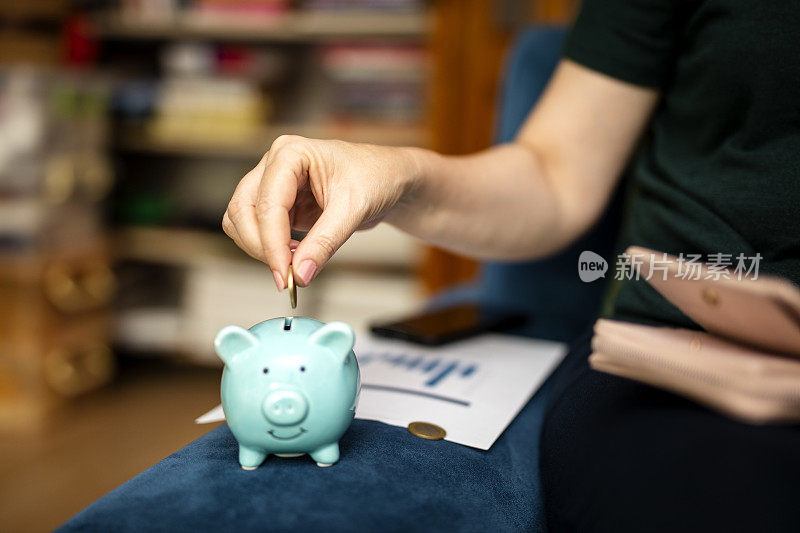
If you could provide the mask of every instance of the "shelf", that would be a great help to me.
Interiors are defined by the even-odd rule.
[[[95,21],[95,33],[102,38],[124,40],[164,40],[183,39],[262,42],[310,42],[329,39],[375,39],[422,38],[429,33],[430,18],[427,12],[311,12],[296,11],[267,17],[245,18],[241,16],[223,16],[186,12],[166,20],[137,19],[116,14],[100,15]]]
[[[311,138],[330,139],[338,139],[353,142],[367,142],[375,144],[398,146],[425,146],[429,145],[426,128],[419,125],[360,125],[348,126],[342,125],[284,124],[270,127],[252,138],[242,142],[234,142],[221,138],[189,140],[167,140],[155,138],[140,126],[121,127],[115,147],[118,151],[194,157],[260,158],[278,136],[285,134],[293,134]]]
[[[123,259],[165,264],[184,267],[189,265],[211,260],[230,259],[241,259],[245,256],[221,230],[215,233],[196,229],[153,227],[133,227],[121,228],[114,233],[115,257]]]
[[[240,250],[222,231],[209,231],[185,228],[129,226],[118,230],[114,234],[115,254],[117,258],[186,267],[208,262],[229,261],[251,263],[256,262]],[[343,245],[328,265],[329,269],[343,268],[358,272],[379,270],[384,272],[407,273],[418,264],[421,251],[420,245],[414,238],[387,224],[382,224],[371,230],[356,233]]]

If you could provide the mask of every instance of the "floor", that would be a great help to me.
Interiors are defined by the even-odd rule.
[[[8,435],[0,433],[0,532],[29,532],[50,531],[96,499],[214,427],[193,424],[195,417],[219,403],[220,369],[195,367],[161,361],[123,360],[119,377],[112,385],[62,408],[44,430],[34,433]]]

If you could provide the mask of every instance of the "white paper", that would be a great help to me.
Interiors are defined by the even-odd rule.
[[[382,339],[366,334],[360,334],[354,348],[361,370],[362,388],[355,418],[374,420],[402,427],[414,421],[430,422],[446,429],[446,440],[485,450],[491,446],[566,354],[565,344],[497,334],[488,334],[435,348],[423,347],[405,342]],[[224,420],[222,409],[218,407],[195,420],[198,424]]]
[[[225,420],[225,416],[223,410],[222,405],[219,405],[194,420],[196,424],[203,424],[219,422]]]

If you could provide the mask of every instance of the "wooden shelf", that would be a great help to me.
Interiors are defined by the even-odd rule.
[[[59,21],[63,17],[68,7],[66,0],[27,0],[24,2],[0,2],[0,18],[10,21],[51,20]]]
[[[211,261],[235,261],[250,262],[254,261],[237,247],[220,229],[215,231],[157,226],[128,226],[117,230],[114,235],[115,255],[118,259],[134,260],[183,267]],[[407,272],[413,269],[421,252],[418,242],[399,230],[385,224],[367,232],[358,232],[345,243],[329,264],[328,268],[345,267],[362,271],[375,270],[386,272]]]
[[[164,40],[183,39],[262,42],[310,42],[334,38],[339,39],[363,38],[373,39],[424,38],[430,30],[430,18],[427,12],[392,13],[388,12],[310,12],[297,11],[268,17],[245,18],[241,16],[226,16],[190,13],[180,14],[170,20],[135,19],[117,14],[105,14],[95,18],[95,33],[102,38],[122,40]]]
[[[155,138],[147,132],[145,128],[138,126],[122,127],[117,138],[116,149],[120,151],[194,157],[260,158],[278,136],[285,134],[293,134],[311,138],[338,139],[354,142],[367,142],[376,144],[398,146],[428,146],[429,142],[426,128],[420,125],[351,125],[282,124],[270,127],[252,138],[241,142],[234,142],[221,138],[178,140],[168,140]]]
[[[195,229],[155,227],[138,227],[132,226],[115,231],[116,258],[181,266],[185,266],[208,260],[231,259],[239,259],[246,257],[222,231],[212,232]]]

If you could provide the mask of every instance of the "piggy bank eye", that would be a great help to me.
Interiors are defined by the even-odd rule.
[[[264,367],[262,371],[264,375],[269,373],[269,369],[266,367]]]
[[[306,371],[306,367],[304,366],[302,366],[299,368],[300,372],[304,372]]]

